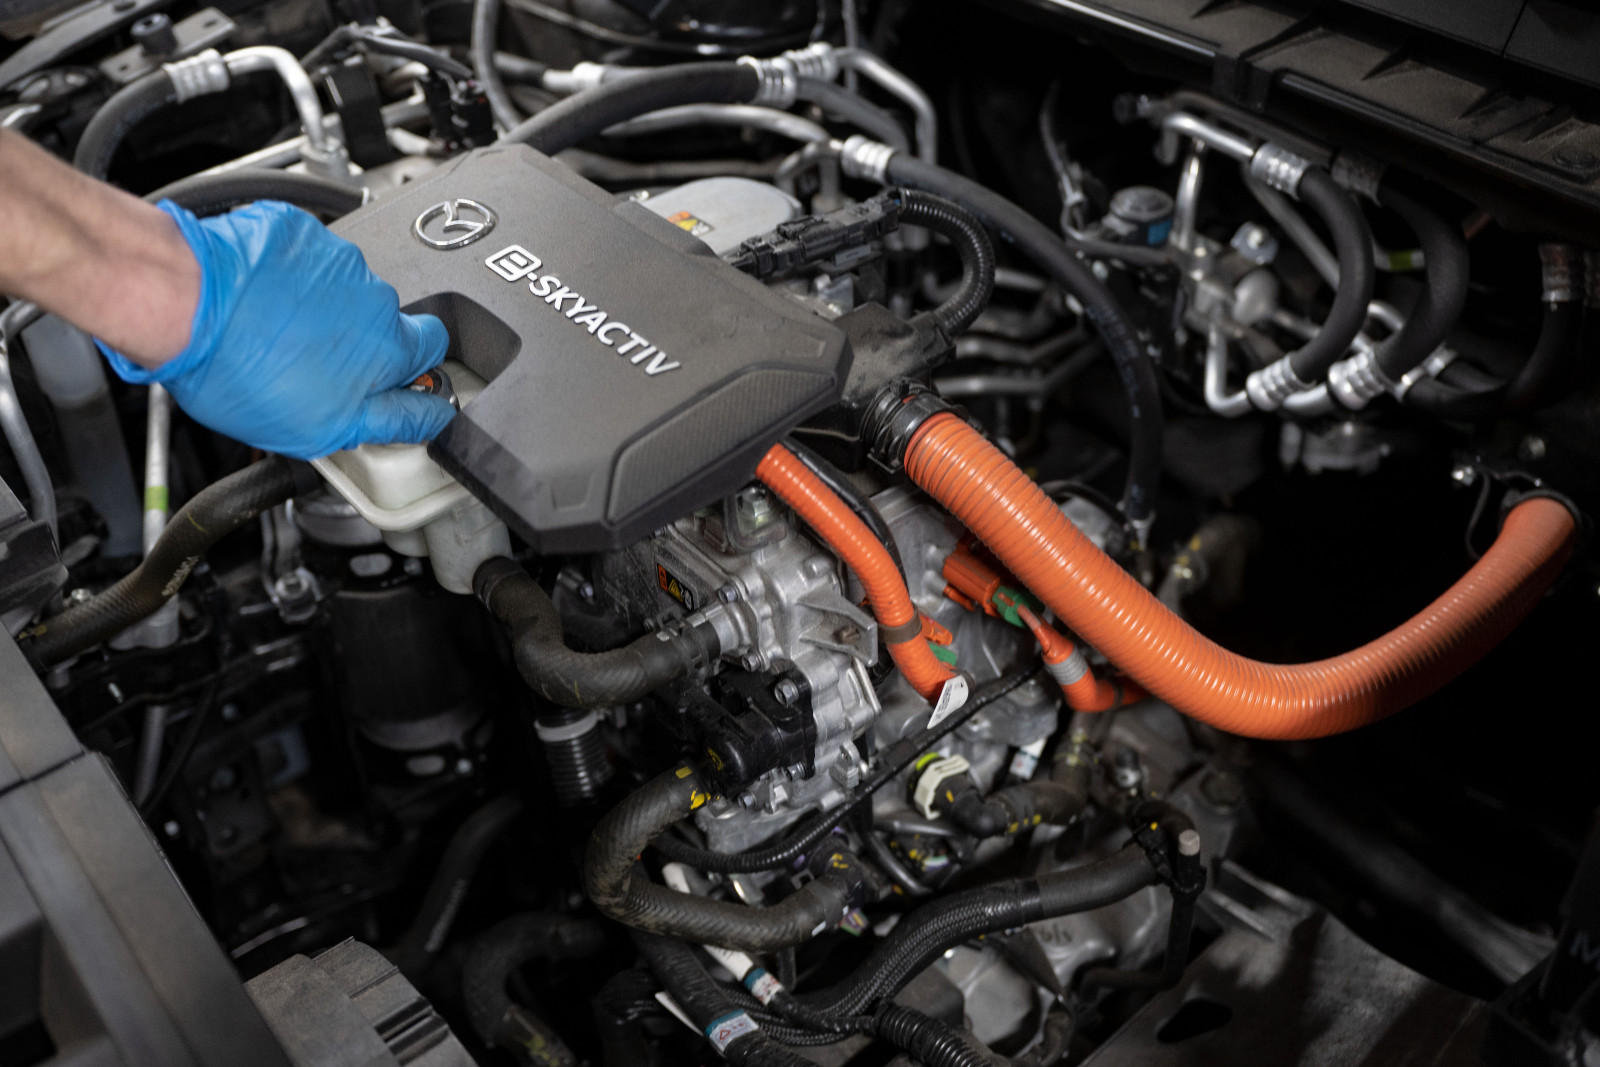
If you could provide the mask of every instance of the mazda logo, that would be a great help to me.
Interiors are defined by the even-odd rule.
[[[441,250],[456,249],[470,244],[489,233],[496,226],[497,216],[492,209],[474,200],[459,198],[440,202],[424,210],[416,219],[413,226],[414,237],[430,248]]]

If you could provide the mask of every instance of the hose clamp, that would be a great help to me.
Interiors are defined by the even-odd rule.
[[[1057,684],[1064,688],[1077,683],[1089,673],[1089,666],[1081,651],[1075,647],[1070,655],[1057,662],[1045,661],[1046,671]]]
[[[773,58],[765,59],[748,56],[741,56],[736,62],[753,70],[758,78],[757,92],[750,102],[755,105],[784,109],[791,107],[797,101],[798,79],[794,62],[781,55]]]
[[[1298,188],[1304,175],[1311,165],[1310,161],[1282,147],[1268,142],[1257,148],[1251,158],[1249,168],[1252,177],[1270,187],[1294,197],[1298,197]]]
[[[1363,346],[1357,354],[1335,364],[1328,372],[1328,389],[1343,406],[1358,411],[1373,399],[1393,390],[1396,384],[1387,378],[1377,363],[1376,350],[1369,346]]]
[[[909,379],[899,379],[888,384],[874,397],[862,427],[862,438],[874,460],[890,474],[898,472],[903,465],[906,451],[917,431],[927,419],[939,413],[961,413],[920,383]]]
[[[536,720],[534,730],[540,741],[548,744],[568,741],[584,736],[599,724],[599,714],[595,711],[591,710],[572,722],[549,726]]]
[[[1376,203],[1379,189],[1388,165],[1379,159],[1359,152],[1344,151],[1337,156],[1330,167],[1331,176],[1337,184],[1354,194],[1365,197]]]
[[[1543,301],[1548,304],[1570,303],[1575,299],[1579,284],[1578,271],[1582,269],[1578,261],[1578,251],[1574,246],[1562,243],[1550,242],[1539,244],[1542,271]]]
[[[892,147],[872,140],[862,135],[855,135],[846,140],[840,150],[840,163],[842,172],[848,177],[869,180],[885,185],[889,183],[887,174],[889,165],[897,150]]]
[[[224,91],[230,86],[230,76],[226,61],[216,49],[207,49],[191,57],[161,65],[174,86],[176,103],[181,103],[194,98]]]
[[[1293,394],[1311,388],[1313,384],[1300,379],[1290,361],[1290,357],[1284,356],[1267,367],[1252,373],[1246,380],[1246,391],[1252,402],[1259,410],[1272,411],[1279,409],[1286,398]]]

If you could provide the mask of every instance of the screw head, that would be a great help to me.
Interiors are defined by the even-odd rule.
[[[93,599],[93,595],[88,589],[81,587],[71,589],[66,598],[69,603],[73,605],[78,605],[86,603]]]
[[[745,670],[752,671],[760,670],[761,664],[761,658],[759,654],[754,652],[744,654],[741,660],[741,665]]]
[[[1523,460],[1534,460],[1541,459],[1546,455],[1547,447],[1544,439],[1536,435],[1528,435],[1519,443],[1518,454]]]
[[[179,835],[180,829],[179,824],[173,820],[168,820],[163,825],[163,833],[170,838],[175,838]]]
[[[720,587],[717,592],[718,599],[724,603],[735,603],[739,598],[739,591],[737,586],[730,582]]]
[[[801,696],[799,686],[791,679],[784,678],[775,685],[773,692],[779,703],[788,706],[793,705]]]
[[[1466,464],[1457,464],[1452,468],[1451,475],[1452,480],[1459,485],[1469,487],[1475,483],[1478,476],[1474,468]]]

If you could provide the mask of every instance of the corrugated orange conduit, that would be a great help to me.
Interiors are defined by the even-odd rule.
[[[1350,653],[1305,665],[1278,665],[1256,662],[1225,650],[1181,621],[1079,531],[1018,467],[961,420],[947,413],[932,416],[918,429],[906,451],[905,466],[910,478],[959,518],[1064,624],[1150,691],[1184,713],[1228,732],[1262,739],[1300,739],[1327,736],[1372,723],[1430,694],[1479,659],[1526,616],[1559,572],[1574,547],[1576,527],[1568,508],[1549,498],[1529,498],[1511,509],[1492,548],[1448,591],[1405,624]]]
[[[865,591],[894,662],[910,685],[931,703],[954,672],[934,655],[923,636],[920,617],[888,551],[839,497],[783,445],[774,445],[758,465],[757,476],[804,519],[857,575]]]

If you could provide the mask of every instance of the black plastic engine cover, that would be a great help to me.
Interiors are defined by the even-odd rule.
[[[839,328],[727,266],[695,238],[632,202],[620,200],[532,149],[516,146],[481,149],[339,221],[332,229],[359,245],[373,270],[396,287],[404,310],[437,313],[452,333],[451,355],[490,382],[430,447],[430,453],[541,552],[577,552],[619,547],[746,484],[765,450],[798,422],[835,402],[849,366],[849,349]]]

